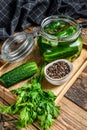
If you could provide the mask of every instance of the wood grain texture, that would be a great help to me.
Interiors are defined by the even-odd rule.
[[[87,112],[82,109],[73,103],[69,100],[67,98],[63,97],[63,99],[59,102],[58,106],[59,105],[61,106],[61,110],[60,115],[52,127],[51,130],[83,130],[87,130]],[[61,127],[59,128],[57,129],[57,127]]]
[[[61,108],[60,115],[55,121],[50,130],[87,130],[87,112],[82,109],[75,104],[69,100],[67,98],[63,97],[67,90],[69,89],[76,79],[80,74],[83,71],[83,75],[86,73],[83,70],[85,68],[85,64],[83,67],[83,65],[87,59],[87,40],[85,40],[87,37],[87,35],[85,38],[83,35],[83,42],[85,45],[84,44],[83,49],[81,54],[73,63],[74,68],[72,74],[71,79],[64,84],[65,85],[59,86],[53,86],[48,83],[44,78],[43,83],[43,87],[44,89],[53,91],[57,96],[56,103],[58,106],[59,104]],[[18,66],[28,61],[33,61],[37,62],[38,66],[41,64],[42,59],[37,47],[35,43],[35,46],[33,50],[30,55],[27,56],[24,60],[17,63],[10,64],[5,62],[1,60],[0,61],[0,75],[1,75],[6,72],[14,68],[16,67],[14,66]],[[0,86],[0,103],[3,103],[3,97],[5,101],[11,104],[15,102],[16,101],[16,97],[11,93],[10,94],[10,90],[15,89],[21,87],[22,84],[26,82],[27,82],[27,80],[13,86],[8,89],[7,90],[4,86]],[[21,130],[40,130],[40,128],[36,125],[38,124],[35,124]],[[6,122],[5,125],[11,126],[11,124]],[[24,30],[27,32],[31,30],[32,28],[30,30],[28,29]],[[14,130],[14,126],[13,128],[9,129],[10,130]],[[80,72],[77,71],[81,70],[80,71]],[[36,43],[36,40],[35,41]]]
[[[4,99],[4,102],[7,102],[9,104],[13,104],[16,100],[16,95],[13,94],[7,90],[7,89],[0,85],[0,98]],[[1,100],[0,99],[0,101],[1,101]]]
[[[82,65],[83,65],[86,60],[87,56],[87,52],[86,48],[83,48],[80,56],[72,63],[73,65],[73,69],[70,80],[67,81],[67,82],[60,86],[54,86],[49,83],[48,83],[46,79],[43,79],[43,86],[42,84],[43,89],[47,90],[51,90],[58,98],[57,98],[56,102],[59,102],[66,92],[71,86],[74,82],[73,77],[75,77],[75,75],[79,76],[80,72],[81,74],[82,68],[81,70],[78,74],[78,69],[79,71]],[[42,62],[42,58],[38,49],[37,44],[34,48],[34,49],[30,55],[28,56],[23,60],[19,62],[13,63],[12,64],[8,63],[4,64],[0,69],[1,69],[0,71],[0,75],[1,75],[6,72],[13,69],[14,68],[28,61],[34,61],[36,62],[38,66],[40,66]],[[12,96],[11,94],[9,91],[20,87],[26,82],[29,80],[24,80],[26,81],[23,81],[14,85],[8,89],[6,89],[3,85],[3,87],[0,87],[0,91],[3,93],[4,92],[4,97],[7,97],[8,94],[8,99],[10,94],[10,98],[12,97],[13,99],[13,95]],[[2,90],[4,90],[4,88],[5,88],[5,92]],[[7,101],[10,101],[10,99],[9,100]],[[14,99],[13,102],[14,104]],[[77,78],[76,76],[75,80],[76,78]],[[6,92],[7,91],[7,93]]]
[[[75,82],[68,91],[65,95],[66,97],[78,105],[82,108],[87,111],[87,73],[85,72],[83,73],[79,76]],[[86,67],[87,69],[87,66]]]
[[[83,70],[87,65],[87,61],[85,61],[85,62],[79,69],[71,79],[67,85],[65,86],[61,92],[61,94],[57,96],[56,101],[55,99],[55,104],[56,104],[61,100],[63,96],[61,95],[64,95],[67,91],[73,84],[76,80]]]
[[[64,96],[62,99],[58,104],[61,108],[60,114],[58,118],[54,120],[56,121],[54,123],[51,127],[50,130],[87,130],[87,112],[82,109],[75,104],[66,98]],[[37,125],[35,126],[37,126],[37,130],[41,130]],[[32,130],[29,126],[27,130]],[[25,130],[27,129],[22,129]]]

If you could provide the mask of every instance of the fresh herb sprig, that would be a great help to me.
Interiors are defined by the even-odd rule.
[[[15,115],[15,113],[18,117],[18,119],[16,123],[15,122],[16,127],[20,129],[29,125],[30,124],[35,123],[33,122],[38,121],[39,124],[42,129],[43,130],[49,130],[51,125],[53,124],[54,120],[54,118],[58,116],[59,114],[60,108],[59,106],[55,106],[55,104],[54,102],[56,97],[53,92],[49,91],[47,91],[43,90],[41,86],[41,82],[43,77],[43,67],[42,67],[40,72],[38,76],[32,79],[31,78],[31,83],[24,84],[22,87],[15,90],[13,90],[13,94],[14,92],[17,96],[17,100],[16,103],[11,105],[12,106],[1,106],[0,104],[0,111],[5,114],[8,113]]]

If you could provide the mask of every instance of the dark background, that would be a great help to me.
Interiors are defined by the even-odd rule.
[[[40,25],[41,22],[45,17],[56,14],[59,15],[67,15],[72,17],[76,19],[81,18],[87,18],[87,0],[1,0],[0,3],[0,40],[4,40],[14,33],[14,31],[21,31],[32,25]]]

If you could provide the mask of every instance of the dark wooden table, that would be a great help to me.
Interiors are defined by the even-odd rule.
[[[77,79],[75,82],[65,95],[59,103],[58,105],[60,105],[61,109],[59,117],[56,119],[53,125],[50,129],[51,130],[87,130],[87,68],[86,68]],[[8,121],[4,123],[4,126],[6,126],[4,130],[8,130],[6,129],[9,128],[9,130],[15,130],[17,129],[13,126],[10,125],[12,125],[14,121],[11,116],[9,116],[9,121],[10,119],[9,123]],[[35,124],[30,126],[26,129],[21,129],[24,130],[40,130],[38,126]],[[6,120],[8,119],[8,117],[3,118]],[[80,91],[79,95],[78,92],[78,91]],[[78,102],[75,101],[78,99]],[[83,92],[85,93],[83,96]],[[73,92],[72,93],[72,94],[69,93]],[[1,128],[0,130],[2,130]],[[72,95],[73,94],[75,95]]]
[[[56,118],[54,123],[50,129],[51,130],[87,130],[87,65],[86,67],[74,83],[61,100],[57,105],[59,105],[61,108],[60,114],[58,118],[57,119]],[[14,122],[16,118],[14,117],[9,116],[11,115],[3,116],[1,113],[0,115],[0,121],[3,121],[1,122],[0,123],[0,130],[18,130],[13,126],[13,122]],[[31,125],[25,129],[25,128],[21,130],[40,130],[40,129],[37,124],[32,124],[34,125]],[[84,44],[85,42],[85,46],[87,49],[87,36],[85,36],[87,35],[83,36]],[[1,61],[0,64],[1,67],[4,63],[4,61]],[[4,102],[3,99],[0,99],[0,101]],[[1,127],[4,126],[4,129]]]

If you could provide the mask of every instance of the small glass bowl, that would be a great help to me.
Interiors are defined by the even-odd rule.
[[[44,73],[46,80],[50,83],[54,85],[61,85],[65,83],[66,81],[70,79],[70,77],[73,67],[72,63],[67,60],[63,59],[59,59],[61,60],[57,60],[50,63],[46,65],[44,69]],[[61,62],[59,61],[66,63],[68,66],[70,71],[67,73],[69,74],[67,74],[61,78],[54,78],[50,77],[47,73],[47,69],[52,66],[53,66],[54,62],[55,63]]]

